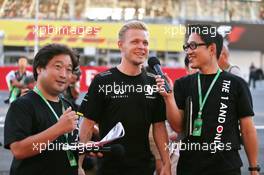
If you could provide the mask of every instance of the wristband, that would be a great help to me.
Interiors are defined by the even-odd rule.
[[[253,167],[250,166],[248,169],[248,171],[258,171],[259,172],[261,168],[260,167],[258,164],[257,166]]]

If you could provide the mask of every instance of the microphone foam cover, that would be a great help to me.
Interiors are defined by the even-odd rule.
[[[158,58],[156,57],[150,57],[148,60],[148,64],[150,68],[154,69],[154,65],[159,64],[160,66],[160,62]]]

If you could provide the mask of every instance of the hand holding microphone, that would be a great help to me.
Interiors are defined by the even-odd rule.
[[[164,74],[162,70],[160,65],[160,61],[155,57],[151,57],[148,59],[148,63],[149,67],[155,71],[157,75],[155,78],[156,78],[156,81],[162,95],[164,95],[164,92],[169,93],[173,92],[172,91],[171,86],[172,88],[172,82],[168,76],[166,75],[168,74]]]
[[[87,146],[82,147],[84,148],[79,148],[79,154],[92,153],[101,153],[105,156],[106,155],[119,156],[123,156],[124,154],[124,148],[123,146],[119,144],[115,144],[107,146],[102,145],[104,146],[93,145],[91,142],[91,145],[87,147]]]

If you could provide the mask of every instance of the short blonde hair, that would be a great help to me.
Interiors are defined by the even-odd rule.
[[[124,36],[126,31],[130,29],[137,29],[141,30],[148,31],[146,24],[140,21],[138,21],[134,20],[136,21],[131,21],[123,25],[121,29],[119,31],[119,40],[122,40]]]

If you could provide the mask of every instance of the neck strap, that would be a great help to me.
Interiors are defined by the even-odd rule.
[[[215,83],[219,77],[219,76],[222,71],[221,69],[218,69],[216,74],[207,91],[203,100],[202,95],[202,91],[201,86],[200,73],[198,73],[198,87],[199,103],[199,107],[198,118],[201,118],[202,114],[202,111],[204,106],[211,91]]]

